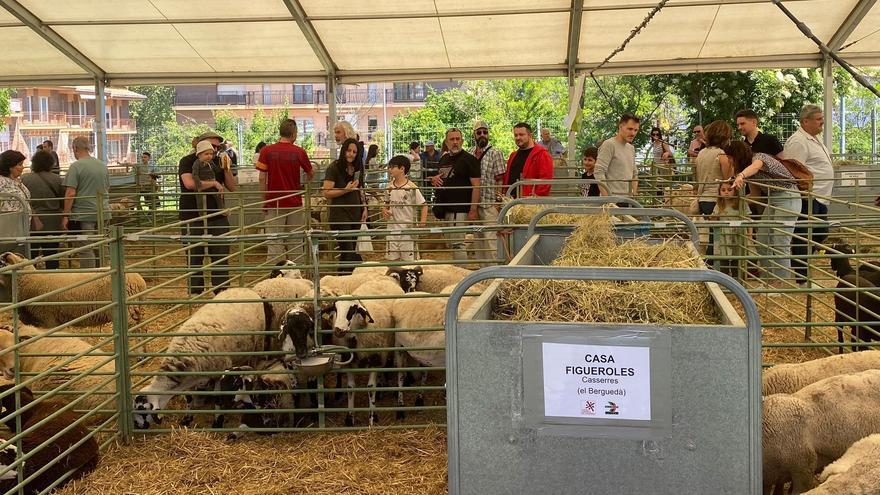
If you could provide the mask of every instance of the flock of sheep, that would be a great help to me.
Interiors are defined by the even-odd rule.
[[[777,365],[764,371],[762,387],[763,401],[762,410],[763,476],[764,494],[782,494],[785,484],[791,482],[791,494],[808,493],[812,495],[834,494],[838,495],[880,493],[880,379],[880,351],[865,351],[832,356],[802,363]],[[816,474],[821,468],[820,485],[814,488]]]

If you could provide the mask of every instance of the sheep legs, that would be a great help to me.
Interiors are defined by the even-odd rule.
[[[376,403],[376,389],[378,374],[376,371],[372,371],[369,375],[368,386],[369,390],[368,393],[370,413],[369,414],[369,426],[372,426],[376,423],[378,423],[378,415],[375,411]]]
[[[350,390],[347,393],[347,405],[349,409],[346,417],[345,424],[347,426],[354,426],[354,412],[350,409],[353,409],[355,405],[355,397],[354,392]],[[346,373],[347,384],[347,388],[351,389],[355,388],[355,378],[353,373]]]

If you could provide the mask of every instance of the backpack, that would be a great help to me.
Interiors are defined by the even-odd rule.
[[[785,167],[794,178],[798,189],[803,192],[808,192],[812,190],[813,186],[813,174],[804,164],[797,160],[793,159],[784,159],[777,156],[775,158]]]

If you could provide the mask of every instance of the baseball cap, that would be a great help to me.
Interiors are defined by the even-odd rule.
[[[431,140],[425,142],[425,144],[426,148],[428,146],[435,146],[435,145],[434,141],[429,141]]]
[[[488,130],[489,128],[487,124],[483,121],[479,120],[474,123],[473,130],[475,131],[479,129],[483,128]]]

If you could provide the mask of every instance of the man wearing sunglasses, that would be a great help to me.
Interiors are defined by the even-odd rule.
[[[480,184],[480,203],[478,212],[480,223],[484,224],[497,221],[499,210],[500,197],[503,193],[502,187],[506,166],[502,152],[489,144],[489,132],[488,125],[482,121],[478,121],[474,124],[473,133],[475,145],[469,152],[476,157],[480,164],[481,175]],[[496,231],[475,232],[477,254],[477,258],[494,258],[493,250],[496,244]]]

